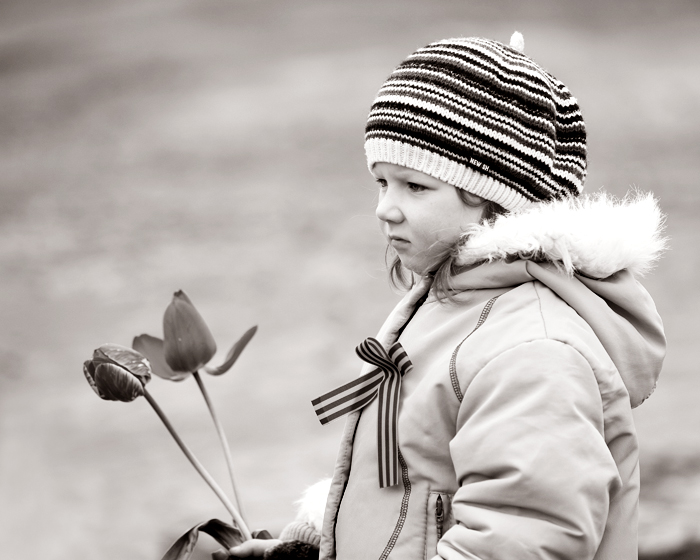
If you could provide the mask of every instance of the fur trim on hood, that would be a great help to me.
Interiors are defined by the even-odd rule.
[[[538,262],[551,262],[568,274],[578,273],[593,278],[606,278],[625,268],[635,277],[642,276],[651,270],[666,248],[667,240],[663,236],[664,218],[653,195],[636,192],[620,200],[604,193],[543,203],[498,217],[492,224],[473,225],[463,236],[456,263],[460,266],[503,260],[523,259]]]
[[[301,498],[297,503],[298,507],[298,511],[296,521],[306,523],[312,527],[320,534],[322,528],[325,505],[325,500],[329,491],[331,480],[330,478],[325,478],[314,484],[305,490]]]

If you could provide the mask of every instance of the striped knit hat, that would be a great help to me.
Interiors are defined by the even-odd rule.
[[[576,100],[563,84],[522,53],[523,44],[522,35],[516,32],[511,39],[511,46],[480,38],[455,38],[432,43],[411,55],[394,70],[380,90],[371,108],[366,128],[365,148],[370,170],[376,162],[393,163],[417,170],[513,210],[538,202],[578,195],[582,190],[586,172],[586,134],[584,122]]]

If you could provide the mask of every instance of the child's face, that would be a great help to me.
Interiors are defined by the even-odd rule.
[[[482,206],[468,206],[461,199],[455,187],[424,173],[391,163],[376,163],[371,171],[379,184],[379,198],[376,212],[383,233],[405,267],[419,274],[428,272],[438,265],[446,248],[451,247],[468,225],[478,222],[481,218],[483,210]],[[473,197],[477,203],[483,199]]]

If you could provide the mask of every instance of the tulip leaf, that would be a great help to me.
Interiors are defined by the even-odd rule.
[[[232,557],[228,550],[229,549],[220,549],[212,552],[212,560],[230,560]],[[273,539],[272,535],[266,530],[261,530],[257,531],[252,531],[252,538],[257,539],[265,540],[269,540]]]
[[[189,560],[197,543],[200,531],[208,534],[212,537],[227,550],[245,541],[241,532],[236,528],[228,524],[217,519],[211,519],[211,520],[201,523],[193,527],[178,539],[163,556],[161,560]]]
[[[228,371],[232,367],[239,357],[242,352],[253,337],[257,330],[257,326],[253,326],[245,332],[239,340],[233,345],[228,354],[224,363],[217,367],[205,367],[204,370],[211,375],[220,375]]]
[[[165,360],[164,353],[164,343],[162,339],[147,334],[143,334],[133,339],[132,346],[135,350],[144,355],[150,363],[152,372],[161,378],[173,381],[182,381],[190,375],[188,372],[176,372],[171,369]]]

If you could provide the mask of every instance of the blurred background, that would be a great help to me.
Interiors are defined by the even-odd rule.
[[[375,332],[398,298],[386,281],[383,244],[374,219],[375,187],[365,167],[362,144],[366,113],[379,86],[396,64],[421,45],[450,36],[479,35],[507,42],[515,29],[524,33],[526,53],[567,84],[580,101],[589,130],[590,167],[587,191],[603,188],[621,197],[631,186],[656,193],[666,214],[671,250],[645,282],[667,326],[668,355],[656,394],[636,411],[642,454],[641,552],[644,558],[700,558],[700,376],[698,370],[700,151],[700,4],[695,0],[533,0],[351,0],[2,0],[0,6],[0,538],[3,559],[156,559],[186,529],[208,517],[228,518],[225,511],[189,465],[143,398],[128,404],[100,401],[85,381],[80,366],[102,342],[130,345],[133,336],[144,332],[162,337],[162,314],[175,290],[184,288],[207,320],[219,345],[218,361],[248,327],[259,324],[259,332],[234,368],[223,377],[205,379],[229,435],[243,505],[251,526],[277,532],[294,516],[294,502],[306,486],[331,473],[343,421],[321,428],[308,401],[358,373],[354,345]],[[204,404],[191,378],[177,385],[156,378],[149,387],[184,437],[225,488],[226,469]],[[215,545],[204,536],[196,558],[207,558]]]

